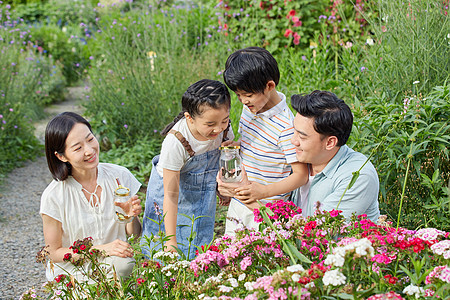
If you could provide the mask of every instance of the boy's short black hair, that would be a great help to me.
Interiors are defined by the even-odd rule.
[[[351,133],[353,121],[353,116],[349,107],[344,101],[340,99],[332,92],[316,90],[309,94],[295,95],[291,96],[291,106],[301,115],[308,118],[314,118],[314,129],[320,134],[327,136],[336,136],[338,140],[337,146],[345,145]]]
[[[224,80],[228,87],[234,92],[239,91],[250,93],[263,93],[268,82],[273,80],[277,86],[280,78],[280,74],[277,62],[270,52],[265,49],[258,47],[249,47],[235,51],[228,58],[225,65],[225,70],[223,74]]]

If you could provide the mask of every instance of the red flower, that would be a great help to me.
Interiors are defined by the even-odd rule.
[[[284,34],[284,35],[287,39],[291,34],[292,36],[293,31],[290,29],[286,29],[285,33]]]
[[[80,244],[80,250],[82,251],[86,249],[86,247],[83,243],[81,246]]]
[[[74,252],[72,253],[78,253],[78,249],[76,248],[75,247],[72,251]]]
[[[66,277],[64,274],[60,274],[59,276],[55,277],[55,279],[54,280],[58,283]]]
[[[294,9],[290,10],[287,16],[285,17],[289,19],[294,16],[295,16],[296,13]]]
[[[137,284],[139,285],[143,284],[146,280],[142,278],[138,278],[137,280]]]
[[[70,261],[71,257],[72,259],[72,254],[70,253],[66,253],[63,258],[64,261]]]

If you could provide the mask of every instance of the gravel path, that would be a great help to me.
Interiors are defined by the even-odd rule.
[[[45,245],[42,230],[42,221],[39,214],[40,198],[43,191],[52,179],[47,167],[46,158],[42,156],[33,161],[26,162],[24,167],[13,170],[0,186],[0,299],[19,299],[22,293],[32,287],[40,287],[45,281],[45,270],[43,265],[35,262],[36,253]],[[69,96],[66,101],[50,106],[45,110],[49,117],[36,124],[36,135],[42,143],[46,124],[55,115],[64,111],[74,111],[79,113],[83,110],[78,103],[83,97],[84,87],[70,88]]]

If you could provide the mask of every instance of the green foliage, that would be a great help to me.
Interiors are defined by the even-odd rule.
[[[146,10],[130,11],[125,15],[117,9],[110,8],[109,14],[102,17],[98,23],[102,33],[96,36],[95,50],[90,51],[93,53],[92,67],[89,71],[89,77],[92,84],[90,100],[87,104],[87,113],[91,115],[94,128],[98,128],[101,135],[111,144],[118,144],[124,141],[133,142],[136,137],[151,136],[159,136],[158,132],[178,114],[181,106],[181,96],[190,84],[202,78],[220,79],[217,74],[219,67],[227,56],[227,50],[220,46],[225,41],[208,34],[207,21],[211,13],[199,9],[191,10],[174,7],[161,10],[150,8]]]
[[[270,1],[242,0],[238,1],[222,1],[223,16],[219,20],[222,27],[235,39],[246,45],[254,45],[263,46],[273,53],[282,52],[283,48],[289,47],[304,48],[308,46],[316,35],[325,31],[323,37],[333,35],[336,44],[343,44],[349,40],[357,40],[368,30],[365,18],[371,15],[371,1],[359,0],[355,3],[351,1],[333,1],[325,0],[315,1],[311,0],[289,1],[280,0]]]
[[[142,138],[131,143],[127,143],[123,144],[118,147],[113,144],[110,150],[101,154],[101,161],[109,163],[112,163],[123,166],[129,169],[138,180],[142,183],[146,183],[148,180],[152,166],[152,158],[160,153],[161,141],[157,139]]]
[[[450,177],[449,152],[448,146],[450,139],[450,125],[448,121],[450,114],[450,83],[443,86],[435,87],[431,93],[424,97],[420,95],[406,95],[403,104],[390,103],[390,99],[374,97],[368,98],[365,104],[356,103],[354,128],[349,144],[364,153],[368,153],[373,149],[378,147],[372,159],[380,176],[381,208],[392,217],[396,216],[398,209],[398,200],[401,193],[403,180],[406,174],[407,162],[411,158],[411,169],[408,175],[401,221],[402,224],[406,224],[411,228],[423,226],[440,228],[444,230],[450,230],[450,214],[448,209],[447,186]]]
[[[79,80],[83,74],[82,71],[89,63],[88,59],[83,56],[83,45],[77,38],[71,38],[70,34],[71,30],[64,29],[64,31],[56,25],[49,24],[30,28],[30,32],[35,43],[43,52],[57,60],[63,65],[63,74],[69,84],[73,84]]]
[[[373,95],[374,91],[381,93],[385,92],[390,100],[400,101],[404,93],[412,89],[414,82],[418,82],[414,87],[415,91],[427,94],[436,86],[441,85],[450,78],[450,62],[449,58],[450,48],[450,41],[449,32],[450,20],[448,16],[448,1],[435,0],[427,1],[416,0],[404,2],[381,0],[379,8],[379,19],[371,19],[372,26],[374,33],[374,44],[367,53],[368,58],[368,75],[367,88]]]
[[[29,39],[29,31],[21,26],[22,24],[9,21],[0,25],[2,31],[8,30],[8,34],[2,36],[0,43],[0,65],[2,69],[0,73],[0,152],[2,156],[0,163],[0,177],[11,169],[20,165],[23,161],[34,158],[41,153],[42,148],[34,135],[34,129],[31,122],[43,116],[43,107],[61,96],[62,88],[65,83],[61,74],[61,66],[51,58],[44,55]],[[1,20],[6,20],[9,12],[5,5],[0,12]]]

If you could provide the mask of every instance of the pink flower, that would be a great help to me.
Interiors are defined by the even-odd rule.
[[[250,256],[247,256],[241,261],[240,266],[243,271],[244,271],[250,266],[252,265],[252,260]]]
[[[339,215],[341,212],[342,214],[342,210],[336,210],[334,209],[329,212],[331,217],[335,217]]]

